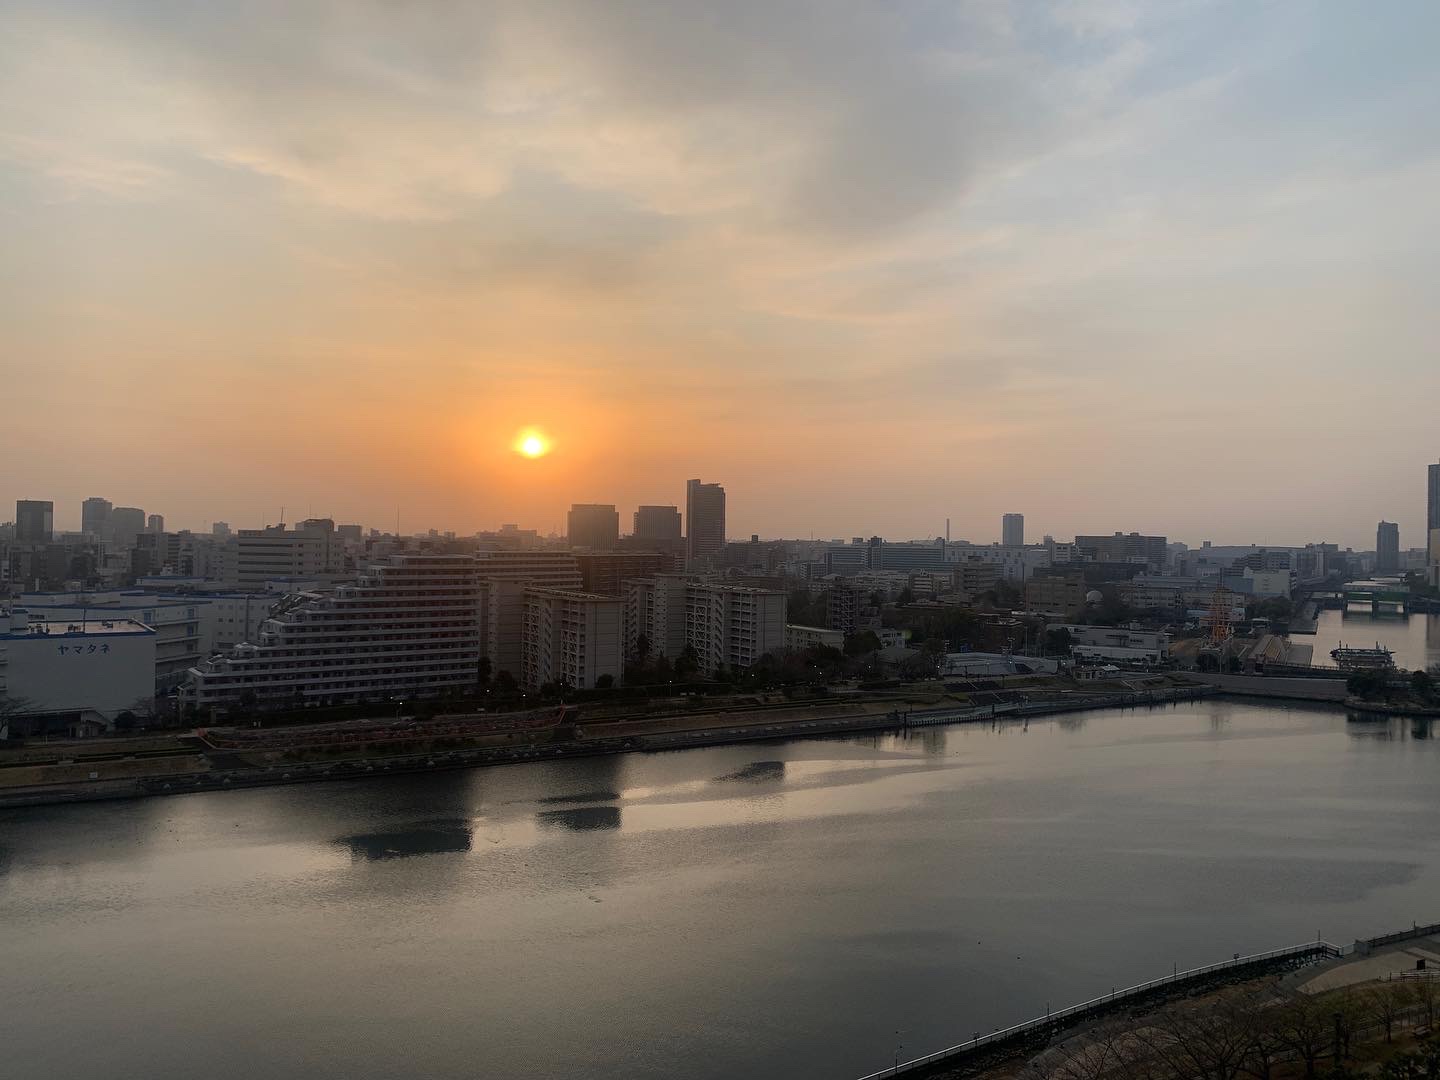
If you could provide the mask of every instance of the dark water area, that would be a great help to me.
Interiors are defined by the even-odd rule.
[[[1168,708],[854,738],[802,740],[115,803],[0,812],[0,1075],[19,1078],[767,1077],[853,1077],[890,1063],[898,1034],[907,1057],[1168,971],[1316,937],[1340,942],[1440,918],[1440,740],[1414,721],[1347,721],[1343,713],[1208,701]]]

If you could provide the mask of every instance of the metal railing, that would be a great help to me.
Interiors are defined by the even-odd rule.
[[[980,1049],[1074,1021],[1088,1014],[1098,1014],[1108,1010],[1115,1003],[1138,998],[1161,988],[1199,980],[1212,974],[1283,959],[1297,960],[1338,957],[1345,954],[1345,949],[1324,941],[1316,941],[1236,958],[1214,964],[1188,970],[1114,991],[1109,994],[986,1034],[978,1034],[969,1041],[868,1074],[859,1080],[880,1080],[945,1060],[969,1055]]]

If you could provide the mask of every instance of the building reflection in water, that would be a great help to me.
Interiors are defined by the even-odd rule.
[[[733,772],[715,778],[716,783],[727,782],[762,783],[782,782],[785,778],[785,762],[777,760],[755,761]]]
[[[437,854],[470,852],[472,844],[472,830],[469,822],[457,820],[439,820],[396,829],[391,831],[357,834],[339,838],[336,843],[349,847],[353,859],[380,860]]]
[[[621,808],[617,806],[589,806],[552,810],[547,810],[537,813],[536,820],[542,827],[563,828],[578,831],[609,830],[618,829],[621,825]]]

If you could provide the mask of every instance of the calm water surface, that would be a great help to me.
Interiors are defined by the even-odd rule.
[[[1332,666],[1331,650],[1342,644],[1357,647],[1373,647],[1377,643],[1394,651],[1394,663],[1402,669],[1421,670],[1440,662],[1440,614],[1414,614],[1407,616],[1376,616],[1358,609],[1353,612],[1326,610],[1318,613],[1316,635],[1293,635],[1292,642],[1314,645],[1312,664]]]
[[[1440,744],[1410,722],[1347,722],[1341,713],[1201,702],[1152,712],[1115,712],[1009,726],[958,726],[905,735],[763,744],[133,802],[0,812],[0,1073],[7,1077],[86,1078],[852,1077],[890,1062],[898,1032],[907,1057],[1168,970],[1324,935],[1336,942],[1440,917]]]

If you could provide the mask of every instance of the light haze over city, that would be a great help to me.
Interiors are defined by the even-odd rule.
[[[0,264],[7,407],[0,448],[11,462],[0,497],[55,499],[58,528],[77,528],[79,500],[100,491],[131,505],[164,507],[173,528],[313,517],[469,531],[511,521],[558,531],[571,501],[675,502],[685,475],[725,477],[732,535],[934,537],[951,517],[955,535],[988,542],[1020,490],[1032,535],[1144,529],[1187,541],[1369,544],[1372,522],[1387,516],[1416,538],[1424,512],[1409,463],[1434,459],[1432,403],[1440,393],[1431,322],[1437,299],[1437,10],[1433,4],[737,4],[659,3],[495,3],[460,12],[422,5],[210,6],[9,3],[0,59],[0,179],[6,225]],[[532,427],[553,443],[533,462],[511,448]]]

